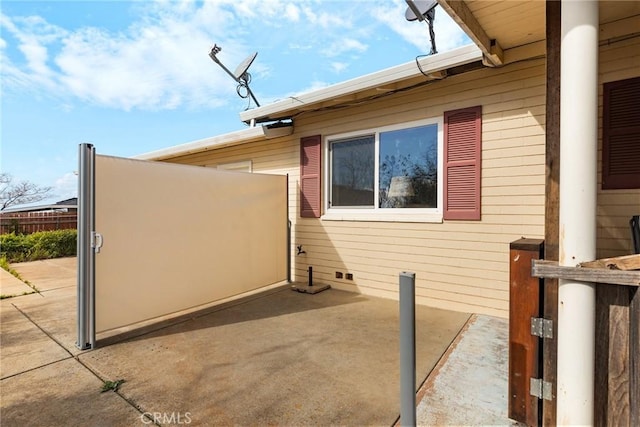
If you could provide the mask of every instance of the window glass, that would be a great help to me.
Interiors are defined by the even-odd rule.
[[[328,220],[440,221],[442,217],[442,199],[443,195],[442,174],[442,147],[443,141],[442,122],[441,118],[430,118],[363,131],[329,137],[325,146],[329,160],[326,165],[327,177],[326,184],[327,204],[324,218]]]
[[[438,142],[437,124],[429,125],[385,132],[381,132],[379,138],[379,168],[378,207],[383,208],[437,208],[438,156],[437,150]]]
[[[374,207],[375,165],[375,140],[373,135],[359,137],[331,142],[331,207]]]

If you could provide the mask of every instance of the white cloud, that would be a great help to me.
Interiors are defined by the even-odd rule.
[[[2,25],[12,36],[12,41],[23,54],[25,65],[10,60],[3,50],[3,83],[33,90],[42,89],[59,98],[74,97],[98,105],[127,110],[135,108],[151,110],[158,109],[170,109],[180,106],[216,107],[224,103],[234,91],[233,83],[211,61],[207,55],[214,39],[224,43],[240,55],[247,50],[239,42],[225,37],[225,23],[228,13],[218,8],[215,1],[197,9],[187,3],[170,2],[165,4],[157,3],[125,31],[116,33],[93,27],[86,27],[70,32],[46,23],[40,17],[12,18],[2,15]]]
[[[73,173],[67,173],[57,179],[56,179],[52,192],[54,195],[53,197],[59,201],[74,197],[77,197],[78,181],[78,177]]]
[[[296,42],[292,42],[288,44],[288,48],[291,50],[307,51],[308,50],[313,49],[314,46],[310,43],[307,43],[303,44],[297,41]]]
[[[300,17],[300,9],[294,4],[287,4],[285,10],[285,17],[289,20],[295,22],[299,21]]]
[[[295,100],[297,96],[303,94],[321,89],[328,87],[330,83],[318,80],[313,80],[309,85],[297,91],[293,92],[289,92],[279,97],[275,97],[271,98],[265,100],[265,103],[271,103],[280,101],[284,99],[290,98]]]
[[[342,28],[349,28],[352,26],[351,21],[348,17],[342,16],[336,12],[337,13],[331,13],[324,11],[317,13],[313,9],[317,7],[313,5],[303,7],[302,10],[305,17],[312,26],[317,26],[324,30],[330,30],[335,31]]]
[[[28,87],[33,84],[44,87],[48,90],[52,90],[55,85],[54,76],[47,64],[49,59],[47,45],[58,40],[66,34],[65,30],[49,24],[39,17],[18,18],[13,21],[0,12],[0,26],[6,29],[8,35],[15,37],[19,43],[17,47],[23,55],[25,60],[24,70],[10,61],[5,50],[7,46],[7,40],[3,39],[4,45],[1,59],[3,64],[3,77],[11,84],[15,84],[22,87]]]
[[[334,41],[330,46],[320,51],[327,57],[332,57],[339,56],[343,54],[348,52],[352,52],[361,53],[367,50],[367,45],[359,41],[352,38],[346,38]]]
[[[348,64],[343,62],[332,62],[331,65],[331,67],[335,73],[339,73],[343,71],[347,68],[348,68]]]
[[[148,110],[174,109],[179,107],[214,108],[236,100],[235,84],[207,55],[213,42],[225,48],[217,57],[233,71],[236,64],[255,50],[264,52],[250,70],[268,90],[282,93],[270,79],[288,84],[281,71],[296,73],[295,65],[288,66],[286,54],[295,54],[297,61],[308,61],[302,55],[313,55],[309,60],[317,61],[319,69],[339,73],[345,70],[374,44],[373,38],[389,29],[422,51],[428,51],[429,42],[426,24],[404,21],[405,2],[385,0],[375,2],[298,0],[208,0],[202,1],[165,1],[131,3],[137,17],[126,29],[116,31],[95,27],[83,27],[72,30],[56,26],[37,16],[25,17],[0,15],[3,37],[0,41],[0,60],[3,64],[2,81],[4,91],[14,89],[32,94],[55,96],[68,108],[77,100],[96,105],[125,110],[139,109]],[[439,52],[468,42],[457,26],[441,9],[436,12],[436,34]],[[259,99],[273,97],[271,93],[257,94]]]
[[[318,90],[329,86],[331,84],[326,82],[318,80],[314,80],[305,88],[297,92],[296,91],[296,95],[300,95],[301,94]]]
[[[407,7],[405,2],[399,2],[392,6],[379,6],[372,9],[372,16],[377,20],[383,23],[400,36],[407,42],[428,53],[431,47],[428,28],[426,21],[418,22],[420,21],[407,22],[403,16]],[[434,26],[436,45],[438,52],[443,52],[471,43],[470,39],[466,35],[446,12],[437,6],[435,15]]]

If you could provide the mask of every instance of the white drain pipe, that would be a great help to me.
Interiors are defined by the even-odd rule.
[[[598,1],[563,1],[561,15],[562,40],[561,44],[560,185],[559,264],[563,266],[574,266],[580,262],[593,260],[596,256],[597,139],[598,115],[598,42],[599,24]],[[594,372],[595,284],[568,280],[559,280],[557,388],[557,425],[594,425]]]

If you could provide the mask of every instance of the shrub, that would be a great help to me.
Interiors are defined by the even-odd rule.
[[[6,234],[0,235],[0,254],[4,257],[10,262],[14,255],[18,256],[19,255],[26,254],[29,252],[30,246],[26,239],[26,235],[10,233],[11,234]]]
[[[10,262],[32,261],[42,259],[56,258],[76,255],[77,230],[56,230],[38,232],[27,235],[5,234],[0,236],[0,255],[5,257]]]

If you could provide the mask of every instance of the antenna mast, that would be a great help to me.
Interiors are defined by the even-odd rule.
[[[408,8],[405,13],[405,18],[409,21],[414,21],[416,20],[421,21],[426,20],[428,24],[431,44],[430,56],[437,53],[435,38],[435,34],[433,25],[435,17],[435,8],[438,4],[436,0],[405,0],[408,6]]]
[[[250,96],[257,106],[260,107],[260,105],[249,86],[251,79],[251,74],[247,71],[250,66],[257,55],[257,52],[250,55],[237,67],[233,74],[217,57],[217,54],[223,49],[214,43],[214,45],[209,53],[209,57],[216,63],[230,76],[238,83],[236,90],[238,95],[242,98],[246,98]]]

